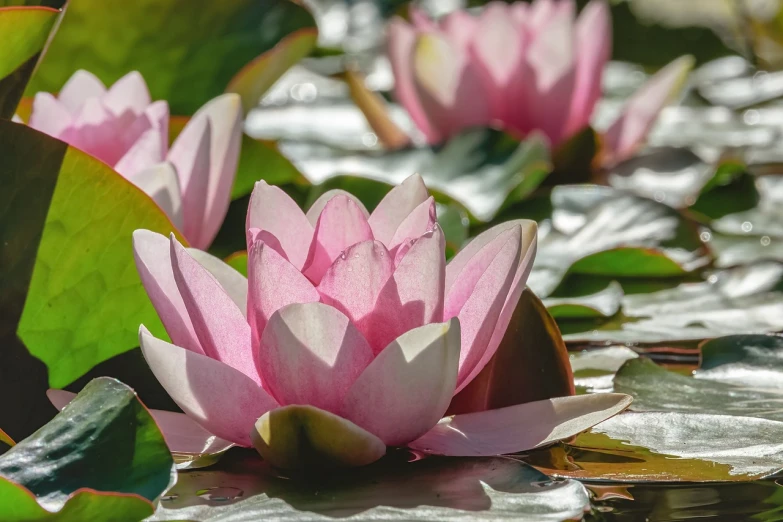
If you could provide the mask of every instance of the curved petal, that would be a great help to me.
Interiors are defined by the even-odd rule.
[[[68,109],[51,94],[43,92],[40,92],[35,95],[32,106],[32,111],[29,118],[29,126],[34,129],[41,131],[53,137],[58,138],[71,125],[72,117]]]
[[[419,31],[431,31],[437,29],[437,25],[428,15],[425,11],[411,4],[408,8],[409,17],[415,29]]]
[[[206,252],[195,248],[187,248],[186,251],[214,277],[226,293],[236,305],[245,317],[247,316],[248,284],[248,279],[221,259]]]
[[[383,349],[351,387],[344,399],[340,414],[379,437],[386,445],[393,446],[403,445],[419,437],[435,426],[448,407],[456,384],[460,347],[460,322],[455,318],[445,323],[432,323],[407,332]]]
[[[279,187],[268,185],[264,180],[256,183],[250,199],[246,221],[246,230],[254,228],[267,232],[277,240],[279,247],[264,237],[264,241],[275,249],[300,271],[303,267],[307,258],[313,236],[313,227],[297,204]]]
[[[210,246],[202,241],[202,226],[206,205],[210,174],[209,169],[210,162],[211,136],[210,121],[206,118],[194,118],[185,127],[179,135],[168,154],[167,160],[174,165],[178,174],[182,190],[183,212],[183,234],[194,247],[204,249]]]
[[[162,141],[163,135],[159,129],[151,128],[144,132],[125,154],[123,155],[114,167],[115,170],[127,178],[132,178],[142,171],[152,167],[163,162],[165,157],[165,151],[162,147]],[[179,191],[179,182],[177,185]]]
[[[209,271],[194,259],[171,234],[171,255],[174,278],[205,354],[210,357],[222,362],[243,373],[259,385],[261,381],[252,358],[250,328],[243,314],[232,299]]]
[[[679,92],[694,64],[694,59],[690,56],[683,56],[672,62],[659,71],[634,93],[626,103],[620,115],[602,136],[602,166],[608,167],[632,156],[642,143],[664,106],[671,102]]]
[[[185,414],[163,410],[149,409],[149,412],[155,421],[164,437],[167,445],[173,453],[201,454],[210,453],[218,453],[227,449],[234,444],[215,436]],[[58,410],[62,410],[77,394],[57,389],[49,389],[46,393],[50,401]]]
[[[322,211],[329,201],[338,195],[346,197],[350,199],[362,210],[365,217],[369,219],[370,215],[363,203],[360,200],[350,193],[340,189],[332,189],[325,192],[320,196],[316,200],[310,207],[306,214],[306,217],[313,227],[315,227]]]
[[[313,283],[318,284],[326,271],[343,251],[360,242],[373,239],[373,234],[367,219],[359,206],[350,198],[338,195],[327,202],[319,217],[308,252],[307,260],[301,270]]]
[[[392,275],[381,289],[375,302],[366,336],[374,350],[377,353],[405,332],[432,322],[441,322],[443,315],[445,275],[445,238],[439,226],[435,225],[435,229],[416,240],[397,265]]]
[[[386,453],[386,446],[379,438],[347,420],[324,410],[308,405],[292,405],[278,408],[266,413],[257,420],[253,434],[253,444],[264,459],[275,467],[286,469],[325,467],[363,466],[376,461]]]
[[[145,169],[129,177],[130,181],[151,197],[172,221],[177,228],[182,228],[182,209],[181,192],[176,171],[170,163],[164,162]]]
[[[119,118],[111,113],[97,98],[88,98],[74,116],[72,125],[63,132],[60,139],[92,155],[111,166],[115,165],[146,129],[144,125],[146,120],[134,125],[137,116],[132,114]]]
[[[428,143],[437,143],[442,138],[432,125],[419,99],[413,78],[412,58],[416,37],[416,30],[399,17],[395,17],[389,24],[387,30],[387,45],[389,58],[395,80],[394,85],[394,97],[407,111],[417,126],[425,136]]]
[[[520,258],[521,242],[521,227],[513,227],[500,235],[480,251],[463,270],[460,277],[447,293],[444,308],[444,318],[459,317],[462,328],[462,347],[457,392],[461,390],[481,369],[479,362],[485,359],[493,333],[515,278]]]
[[[231,190],[236,174],[242,136],[242,108],[240,96],[234,93],[228,93],[217,97],[206,104],[194,115],[194,119],[204,116],[210,120],[211,144],[208,188],[199,243],[205,246],[211,244],[225,217],[231,198]]]
[[[450,13],[443,18],[440,24],[443,31],[453,43],[463,48],[467,47],[469,43],[473,41],[479,25],[478,19],[467,12],[462,10],[457,10]]]
[[[528,450],[569,438],[621,412],[633,401],[629,395],[612,393],[582,395],[556,398],[485,411],[445,417],[429,432],[408,446],[413,449],[437,455],[480,457],[507,454]]]
[[[423,180],[419,174],[413,174],[389,191],[377,206],[368,219],[374,238],[389,246],[398,228],[413,210],[428,199],[429,195]]]
[[[467,128],[486,125],[492,121],[492,102],[487,95],[486,86],[489,82],[484,69],[475,62],[466,50],[451,42],[443,35],[431,32],[420,35],[415,44],[413,60],[413,79],[420,101],[430,120],[442,138],[449,137]]]
[[[256,366],[260,374],[262,371],[260,339],[272,315],[286,305],[297,303],[318,302],[320,297],[312,283],[272,247],[262,241],[257,241],[250,245],[248,253],[248,321],[251,327],[253,355]]]
[[[170,240],[162,235],[148,230],[140,229],[133,232],[133,246],[135,263],[143,285],[169,336],[174,344],[195,352],[203,354],[204,352],[174,278],[170,254]]]
[[[59,100],[72,114],[78,111],[87,99],[94,98],[98,99],[103,97],[107,91],[105,86],[96,76],[89,72],[81,69],[75,72],[63,86],[58,95]]]
[[[347,316],[369,342],[370,328],[374,325],[373,314],[378,296],[394,271],[393,259],[383,244],[377,241],[364,241],[346,249],[344,257],[340,256],[325,273],[318,287],[322,302],[339,310]]]
[[[281,404],[309,404],[334,413],[338,410],[348,389],[372,360],[372,351],[364,338],[346,316],[334,308],[321,303],[307,303],[286,305],[272,315],[261,337],[259,361],[265,386]]]
[[[523,43],[521,30],[515,22],[511,15],[511,6],[501,2],[489,2],[478,18],[473,40],[472,47],[478,58],[483,63],[490,75],[493,83],[498,89],[508,85],[514,75],[518,73],[522,58]]]
[[[170,116],[168,103],[163,100],[152,102],[144,111],[144,115],[152,128],[159,130],[161,138],[161,151],[163,151],[163,157],[167,156],[169,148],[169,120]]]
[[[595,106],[601,94],[601,82],[604,70],[611,55],[612,35],[611,16],[608,4],[603,0],[592,0],[581,12],[576,23],[576,42],[577,56],[576,83],[570,109],[569,122],[567,126],[566,135],[570,135],[577,132],[588,125]]]
[[[141,74],[137,71],[131,71],[114,83],[103,98],[104,105],[115,114],[119,115],[129,110],[137,114],[143,113],[152,100],[147,86]]]
[[[435,199],[432,197],[422,203],[411,212],[400,225],[389,244],[389,251],[396,250],[399,246],[408,240],[415,239],[432,230],[437,223]]]
[[[154,337],[142,325],[139,335],[140,346],[146,361],[160,383],[182,410],[206,430],[228,441],[247,447],[251,446],[250,434],[254,423],[261,415],[278,406],[277,402],[250,378],[224,363],[165,342]]]

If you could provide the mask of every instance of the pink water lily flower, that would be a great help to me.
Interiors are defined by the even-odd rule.
[[[34,99],[29,125],[88,153],[108,164],[154,199],[194,247],[205,248],[212,242],[227,212],[238,161],[242,130],[242,110],[239,95],[225,94],[210,101],[195,114],[169,149],[169,109],[166,101],[153,101],[143,77],[136,71],[127,74],[107,89],[99,79],[89,72],[80,70],[71,77],[56,97],[49,93],[37,93]]]
[[[571,436],[623,410],[631,399],[622,393],[572,396],[445,416],[453,396],[472,381],[498,349],[532,266],[536,244],[536,222],[525,220],[510,221],[480,234],[447,265],[443,233],[436,220],[435,204],[418,175],[391,190],[371,215],[357,199],[343,191],[327,191],[305,214],[283,190],[259,181],[252,194],[247,217],[248,279],[215,257],[198,250],[185,248],[174,238],[139,229],[133,236],[136,262],[143,284],[172,341],[158,339],[141,326],[140,346],[153,373],[185,414],[154,412],[173,451],[253,445],[273,466],[296,467],[320,460],[343,465],[364,465],[384,456],[387,446],[406,446],[430,453],[458,456],[494,455],[521,451]],[[54,391],[51,399],[60,407],[71,398]],[[519,379],[525,379],[525,368],[520,368]]]
[[[523,136],[535,130],[543,132],[554,147],[587,127],[601,93],[601,76],[611,53],[611,19],[608,6],[603,0],[592,0],[576,18],[574,0],[536,0],[531,3],[489,2],[477,16],[458,10],[435,22],[418,10],[411,9],[411,25],[398,17],[390,23],[388,30],[388,51],[395,78],[395,97],[406,109],[429,143],[438,143],[469,127],[496,124],[513,133]],[[628,101],[623,112],[603,135],[601,162],[609,166],[632,155],[643,141],[659,112],[679,89],[692,65],[691,57],[683,57],[673,62],[659,72]]]

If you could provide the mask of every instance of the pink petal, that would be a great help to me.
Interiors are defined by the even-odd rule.
[[[429,17],[425,11],[413,5],[409,5],[408,10],[409,16],[414,28],[418,31],[431,31],[437,29],[436,23]]]
[[[165,150],[161,148],[162,138],[161,130],[152,128],[142,134],[129,150],[125,153],[113,168],[118,172],[127,178],[132,178],[140,172],[163,162],[165,157]]]
[[[104,105],[115,114],[119,115],[128,110],[140,115],[151,103],[151,97],[145,81],[141,74],[137,71],[131,71],[113,84],[103,98]]]
[[[248,320],[252,331],[253,355],[257,368],[261,373],[260,352],[259,345],[261,336],[273,314],[286,305],[297,303],[318,302],[321,296],[309,280],[284,258],[274,248],[262,241],[253,242],[248,251]]]
[[[381,290],[374,304],[374,309],[366,337],[375,351],[377,353],[405,332],[432,322],[440,322],[443,316],[445,273],[445,239],[439,226],[435,225],[434,229],[421,237],[416,239],[397,265],[393,273]]]
[[[567,439],[619,413],[631,403],[632,399],[629,395],[611,393],[582,395],[556,398],[474,413],[457,415],[444,418],[429,432],[408,446],[413,449],[437,455],[478,457],[499,455],[520,452],[547,445],[557,441]]]
[[[66,108],[73,114],[80,110],[85,101],[91,98],[99,99],[103,97],[107,91],[104,85],[96,76],[89,72],[84,70],[77,70],[64,85],[59,93],[58,98],[62,105]]]
[[[521,112],[518,116],[520,130],[527,132],[538,129],[545,133],[553,144],[558,144],[564,136],[565,127],[568,122],[570,103],[574,91],[576,76],[576,54],[574,32],[574,3],[567,1],[556,4],[549,18],[529,44],[526,50],[524,93],[527,102],[519,108]]]
[[[219,361],[165,342],[154,337],[142,326],[139,335],[140,345],[145,358],[159,382],[183,411],[206,430],[228,441],[247,447],[251,446],[250,434],[256,420],[266,412],[278,406],[277,402],[251,379],[241,372]]]
[[[462,328],[462,349],[457,390],[459,392],[480,369],[479,362],[485,359],[485,355],[497,323],[515,278],[520,258],[521,242],[521,227],[514,227],[501,233],[472,258],[462,271],[459,278],[447,292],[444,309],[444,318],[459,317]]]
[[[511,16],[515,23],[519,27],[524,27],[527,19],[530,15],[530,5],[524,2],[515,2],[509,6]]]
[[[215,278],[221,287],[236,305],[243,315],[247,317],[248,283],[247,278],[221,259],[206,252],[195,248],[187,248],[186,251]]]
[[[373,239],[373,234],[367,219],[361,209],[352,199],[338,195],[327,202],[318,219],[309,249],[308,257],[301,271],[312,281],[317,285],[326,271],[342,252],[351,246],[360,242]]]
[[[341,195],[353,200],[362,211],[366,218],[370,218],[370,215],[363,203],[357,198],[351,194],[341,189],[333,189],[327,191],[317,198],[315,202],[310,207],[306,214],[306,217],[313,227],[315,227],[322,211],[328,202],[329,201],[336,196]]]
[[[210,123],[207,118],[203,117],[198,119],[192,119],[181,132],[168,154],[167,158],[175,167],[178,174],[182,191],[183,233],[190,243],[197,248],[205,249],[210,245],[203,242],[202,227],[207,200],[210,173],[209,168],[210,163],[211,133]]]
[[[395,80],[394,87],[394,97],[408,112],[418,128],[422,131],[429,143],[438,143],[441,139],[439,133],[433,126],[420,101],[413,79],[412,55],[416,39],[416,30],[401,19],[396,17],[388,24],[387,42],[388,54]]]
[[[489,81],[483,68],[471,58],[467,51],[438,33],[426,33],[419,36],[416,42],[413,60],[414,82],[421,104],[433,125],[442,137],[449,137],[467,128],[486,125],[492,120],[491,110],[492,101],[487,98],[486,87]]]
[[[672,62],[659,71],[634,93],[626,103],[621,114],[618,118],[602,136],[603,153],[602,164],[607,167],[632,156],[642,143],[664,106],[671,102],[680,90],[694,64],[694,59],[690,56],[683,56]]]
[[[88,98],[84,103],[78,113],[75,114],[72,125],[62,133],[61,139],[97,158],[111,166],[115,165],[135,140],[130,140],[126,143],[122,135],[124,126],[130,122],[120,120],[108,111],[97,98]]]
[[[322,302],[335,308],[345,314],[366,338],[370,340],[371,329],[375,321],[371,319],[378,296],[394,271],[393,259],[383,244],[377,241],[365,241],[352,246],[346,251],[344,257],[340,256],[325,273],[318,287]],[[380,351],[385,345],[380,347],[372,346]]]
[[[161,137],[161,148],[164,158],[168,155],[169,145],[169,120],[170,116],[168,103],[165,101],[156,101],[146,108],[143,115],[145,116],[151,128],[159,130]]]
[[[457,10],[445,16],[441,22],[441,26],[443,31],[453,43],[464,49],[472,42],[478,29],[479,23],[477,19],[469,13],[462,10]]]
[[[347,391],[373,358],[372,351],[366,341],[346,316],[334,308],[321,303],[290,304],[273,313],[261,338],[259,358],[265,385],[282,405],[309,404],[333,413],[337,412]]]
[[[460,345],[460,328],[457,318],[445,323],[433,323],[407,332],[380,352],[351,387],[346,396],[340,411],[343,416],[377,436],[388,446],[403,445],[419,437],[435,426],[448,407],[456,382]]]
[[[511,15],[511,7],[501,2],[490,2],[485,7],[478,19],[478,24],[472,44],[477,57],[485,66],[495,87],[501,89],[508,86],[514,76],[518,74],[521,65],[523,46],[522,32]]]
[[[602,74],[611,55],[612,37],[611,15],[608,6],[604,0],[592,0],[581,12],[576,23],[576,40],[577,58],[576,83],[571,104],[569,120],[566,135],[576,133],[588,125],[595,106],[601,95],[601,84]]]
[[[234,445],[218,437],[207,431],[185,414],[162,410],[148,409],[162,433],[170,450],[174,453],[195,454],[202,454],[219,453]],[[68,391],[56,389],[49,389],[46,393],[50,401],[58,410],[62,410],[72,401],[76,394]]]
[[[133,232],[133,246],[135,263],[144,287],[168,334],[174,344],[198,353],[204,353],[174,278],[170,254],[170,240],[163,235],[147,230],[140,229]]]
[[[166,214],[177,228],[182,228],[182,209],[181,192],[177,175],[175,169],[170,163],[164,162],[145,169],[131,176],[127,176],[129,180],[151,197],[155,202]]]
[[[374,238],[386,245],[390,244],[398,228],[413,210],[428,199],[429,195],[420,174],[413,174],[407,178],[399,185],[390,190],[377,206],[368,219]]]
[[[32,110],[29,120],[29,126],[53,137],[58,138],[71,124],[71,115],[67,108],[57,100],[54,96],[49,93],[40,92],[36,94],[33,101]]]
[[[246,225],[247,230],[254,228],[267,232],[276,238],[280,246],[278,252],[291,262],[297,270],[301,270],[307,258],[313,236],[313,228],[298,205],[279,187],[268,185],[264,180],[256,183],[249,202]],[[264,238],[266,243],[277,249],[276,245]]]
[[[208,356],[222,362],[243,373],[260,385],[261,381],[253,361],[250,328],[241,311],[213,276],[184,249],[172,234],[171,239],[171,255],[174,277],[204,352]]]
[[[398,228],[389,244],[389,250],[393,251],[399,247],[402,243],[408,240],[418,238],[427,232],[432,230],[437,223],[436,210],[435,202],[433,197],[430,197],[414,209],[403,221]]]

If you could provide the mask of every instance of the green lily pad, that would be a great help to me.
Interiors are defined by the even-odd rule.
[[[673,288],[645,294],[626,295],[622,301],[622,313],[602,323],[580,324],[560,322],[566,342],[584,342],[651,343],[699,340],[741,333],[752,334],[783,330],[783,265],[776,263],[764,263],[715,272],[708,275],[707,281],[681,284]]]
[[[2,56],[0,58],[0,117],[10,119],[23,95],[24,90],[43,51],[50,34],[60,14],[58,9],[37,6],[40,1],[31,6],[18,6],[6,7],[9,2],[0,2],[0,32],[3,38]]]
[[[613,392],[613,380],[616,373],[626,361],[640,357],[635,351],[627,347],[617,345],[604,348],[591,349],[570,353],[570,361],[574,376],[574,382],[577,389],[589,392]]]
[[[197,520],[205,522],[229,522],[251,520],[333,520],[337,517],[365,520],[403,520],[407,521],[510,518],[515,520],[540,522],[580,519],[589,506],[587,491],[576,481],[555,481],[524,464],[507,458],[483,458],[467,459],[428,457],[420,460],[405,451],[396,452],[372,465],[347,471],[305,476],[281,476],[253,454],[235,449],[213,468],[197,472],[180,473],[180,479],[150,521],[181,520]]]
[[[130,70],[139,70],[147,81],[153,99],[168,99],[173,114],[192,114],[208,100],[224,92],[232,78],[254,59],[273,48],[284,36],[301,29],[314,27],[314,20],[306,9],[288,0],[228,0],[216,2],[209,0],[141,0],[116,4],[99,0],[71,0],[56,36],[27,90],[29,95],[37,91],[56,92],[77,69],[88,69],[107,84],[113,83]],[[256,67],[263,64],[263,59],[248,66],[237,81],[241,91],[250,78],[263,79]],[[282,62],[287,62],[287,53],[282,53]],[[301,55],[301,48],[293,56]]]
[[[177,480],[173,460],[161,433],[149,413],[130,388],[113,379],[100,378],[93,381],[54,419],[28,438],[20,442],[0,457],[0,518],[5,521],[55,520],[136,521],[152,513],[152,503]]]
[[[80,151],[23,125],[0,120],[0,154],[4,159],[4,190],[0,199],[0,234],[3,253],[0,268],[4,291],[0,303],[7,314],[3,317],[5,337],[16,332],[29,351],[48,366],[51,387],[64,387],[99,362],[137,346],[137,331],[139,323],[150,324],[162,335],[163,329],[141,285],[133,260],[131,233],[139,227],[167,234],[175,230],[170,221],[149,197],[103,163]],[[15,381],[13,365],[7,366],[11,380]],[[31,383],[25,381],[19,385],[28,390]]]
[[[487,129],[478,129],[462,133],[441,146],[433,147],[410,148],[392,152],[372,151],[358,152],[341,150],[321,144],[298,142],[280,143],[280,150],[315,185],[341,175],[364,177],[396,185],[415,172],[421,174],[426,184],[433,192],[443,194],[465,206],[473,217],[481,221],[489,221],[506,205],[523,199],[539,186],[551,169],[548,152],[544,139],[536,134],[521,142],[499,131]]]
[[[783,390],[783,337],[775,335],[737,335],[717,338],[701,344],[701,360],[700,367],[694,373],[693,377],[749,387]]]
[[[545,297],[551,295],[568,272],[617,277],[669,277],[683,275],[709,263],[709,257],[696,234],[676,211],[660,203],[611,188],[591,185],[556,186],[551,193],[551,212],[549,218],[540,223],[537,255],[528,283],[537,294]]]
[[[617,281],[611,281],[607,287],[595,293],[580,296],[550,297],[543,301],[551,315],[557,319],[570,318],[611,317],[619,311],[624,292],[622,287]]]

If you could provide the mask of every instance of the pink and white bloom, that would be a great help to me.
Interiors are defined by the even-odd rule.
[[[625,409],[631,398],[621,394],[572,396],[444,417],[454,395],[466,387],[491,359],[503,337],[532,266],[536,245],[536,222],[525,220],[510,221],[482,233],[447,265],[443,233],[436,221],[435,206],[420,177],[415,175],[388,193],[371,215],[357,199],[343,191],[327,191],[305,214],[281,188],[257,182],[247,211],[248,279],[215,257],[195,249],[185,249],[176,239],[139,229],[134,234],[135,259],[142,282],[172,341],[167,343],[140,327],[140,347],[154,374],[185,414],[171,414],[161,426],[173,451],[200,446],[192,440],[201,432],[204,446],[216,447],[215,435],[223,445],[255,446],[272,464],[289,468],[316,454],[343,465],[363,465],[382,457],[388,446],[405,446],[436,454],[474,456],[502,454],[528,449],[573,435]],[[177,434],[188,422],[199,426],[181,446]]]
[[[166,101],[152,101],[148,88],[140,73],[135,71],[127,74],[108,88],[93,74],[80,70],[71,77],[57,96],[42,92],[35,95],[29,125],[86,152],[107,164],[152,197],[194,247],[207,248],[217,233],[227,211],[237,166],[242,133],[242,110],[240,98],[235,94],[225,94],[210,101],[195,114],[169,149],[169,108]]]
[[[395,77],[395,97],[406,109],[429,143],[441,142],[468,127],[498,125],[522,137],[535,130],[543,132],[555,147],[589,125],[593,111],[600,97],[602,73],[611,54],[611,19],[609,9],[604,0],[592,0],[576,18],[574,0],[535,0],[532,4],[489,2],[477,17],[465,11],[456,11],[436,22],[417,10],[411,9],[412,25],[397,17],[388,26],[388,52]],[[607,166],[629,157],[643,141],[659,112],[677,92],[692,65],[691,57],[683,57],[673,62],[659,72],[629,100],[622,113],[604,135],[601,162]]]

